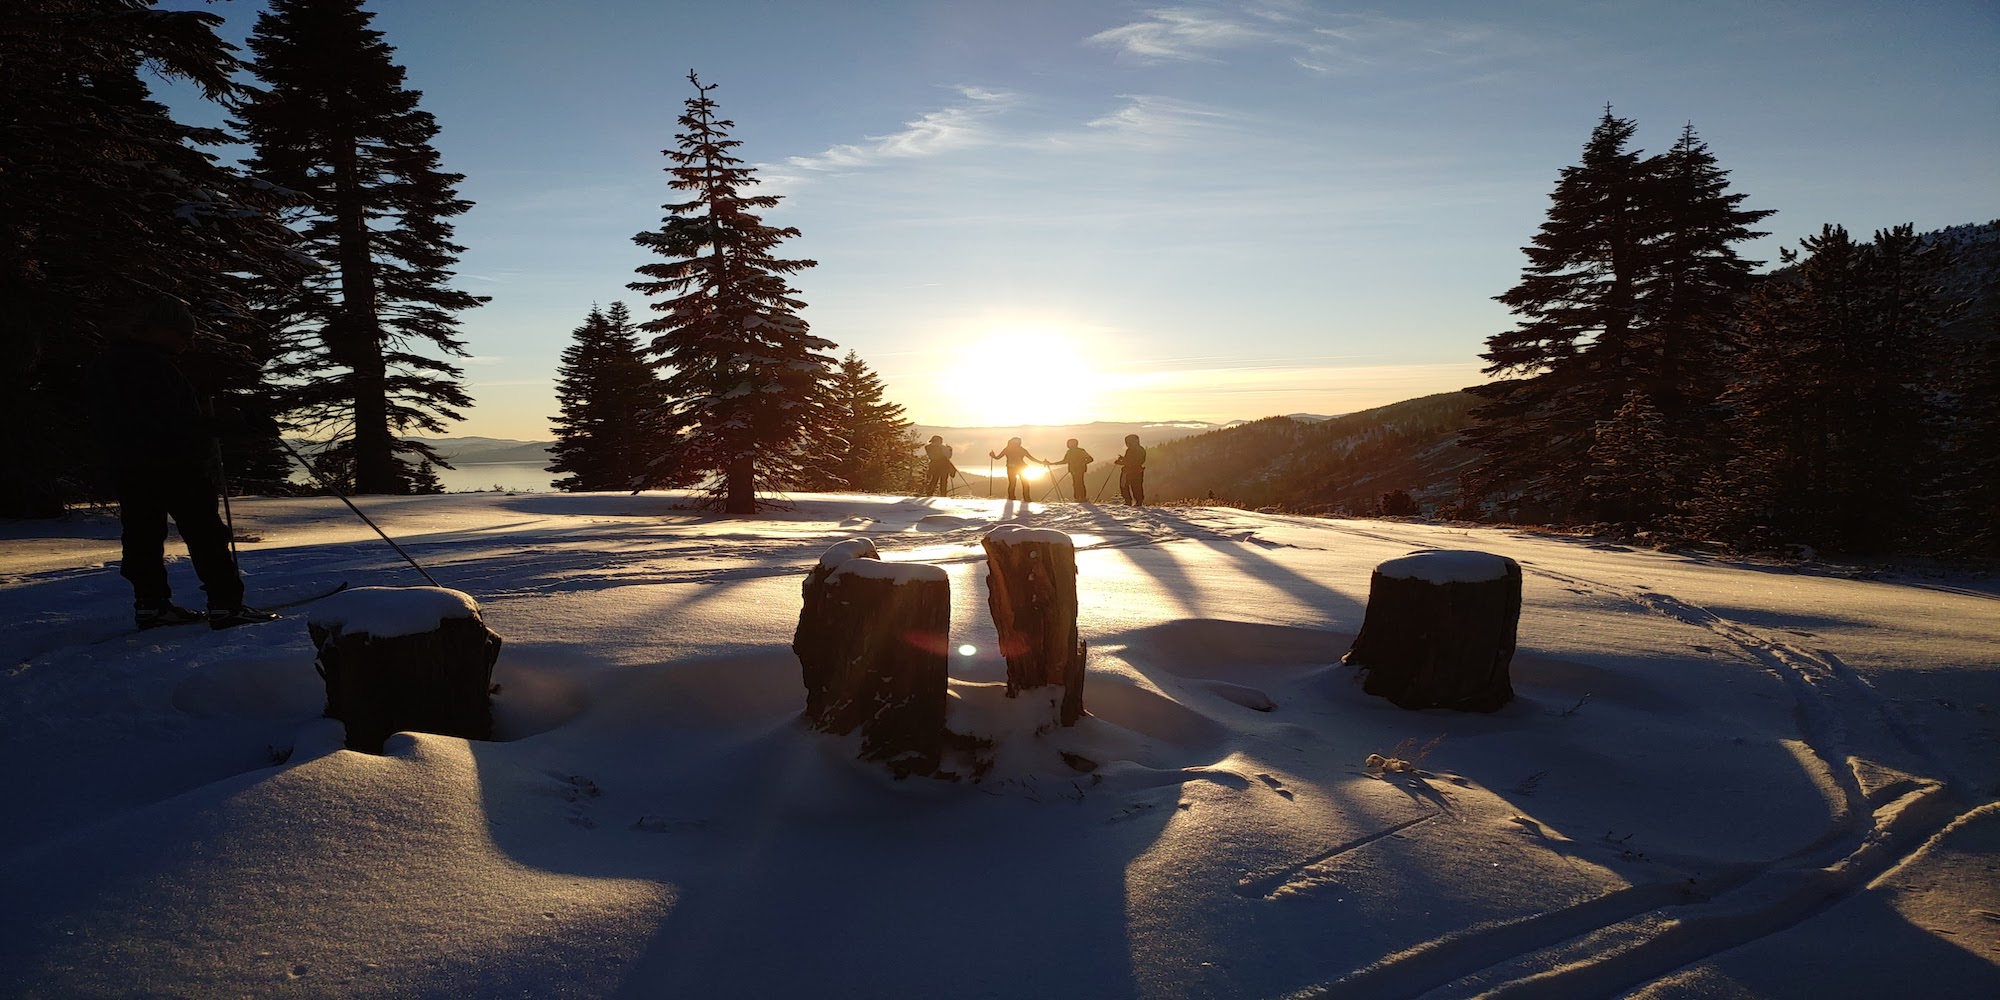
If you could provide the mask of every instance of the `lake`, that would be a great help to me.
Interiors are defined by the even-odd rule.
[[[446,492],[463,492],[499,489],[503,491],[553,491],[550,483],[562,475],[545,471],[548,461],[537,462],[473,463],[459,464],[453,469],[436,468],[436,473]]]

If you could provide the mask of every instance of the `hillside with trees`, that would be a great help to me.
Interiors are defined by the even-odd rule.
[[[1436,394],[1310,423],[1289,417],[1271,417],[1153,446],[1148,467],[1148,493],[1159,501],[1219,502],[1248,507],[1276,507],[1300,513],[1378,513],[1384,495],[1404,491],[1428,513],[1456,502],[1458,478],[1479,456],[1458,441],[1476,399],[1465,392]]]

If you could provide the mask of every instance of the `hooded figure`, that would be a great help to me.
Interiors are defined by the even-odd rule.
[[[1144,475],[1147,452],[1140,444],[1140,439],[1135,433],[1125,436],[1126,451],[1113,461],[1120,466],[1120,494],[1128,505],[1144,506]]]
[[[923,447],[927,462],[925,474],[924,496],[941,496],[949,492],[951,478],[957,473],[951,460],[953,452],[952,447],[944,443],[941,435],[933,435]]]

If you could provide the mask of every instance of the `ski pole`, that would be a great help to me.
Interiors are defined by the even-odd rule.
[[[220,440],[211,437],[210,443],[218,474],[222,507],[225,517],[225,524],[228,534],[229,550],[233,568],[241,575],[240,557],[238,552],[232,510],[229,497],[229,479]]]
[[[1093,502],[1101,501],[1105,490],[1106,490],[1113,475],[1116,471],[1115,465],[1112,469],[1108,469],[1106,475],[1097,492]]]
[[[989,465],[987,477],[988,489],[988,495],[990,499],[993,495],[993,480],[992,476],[993,460],[989,455]]]
[[[280,437],[280,444],[294,459],[298,461],[320,486],[337,497],[354,513],[386,542],[407,562],[434,587],[442,586],[401,547],[347,497],[321,479],[311,464],[304,459],[291,445]]]

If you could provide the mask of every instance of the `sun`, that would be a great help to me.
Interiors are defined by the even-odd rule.
[[[965,341],[948,368],[946,382],[954,410],[963,416],[954,421],[976,426],[998,427],[1079,423],[1092,419],[1094,386],[1101,376],[1084,337],[1054,327],[1020,326],[992,328]]]

